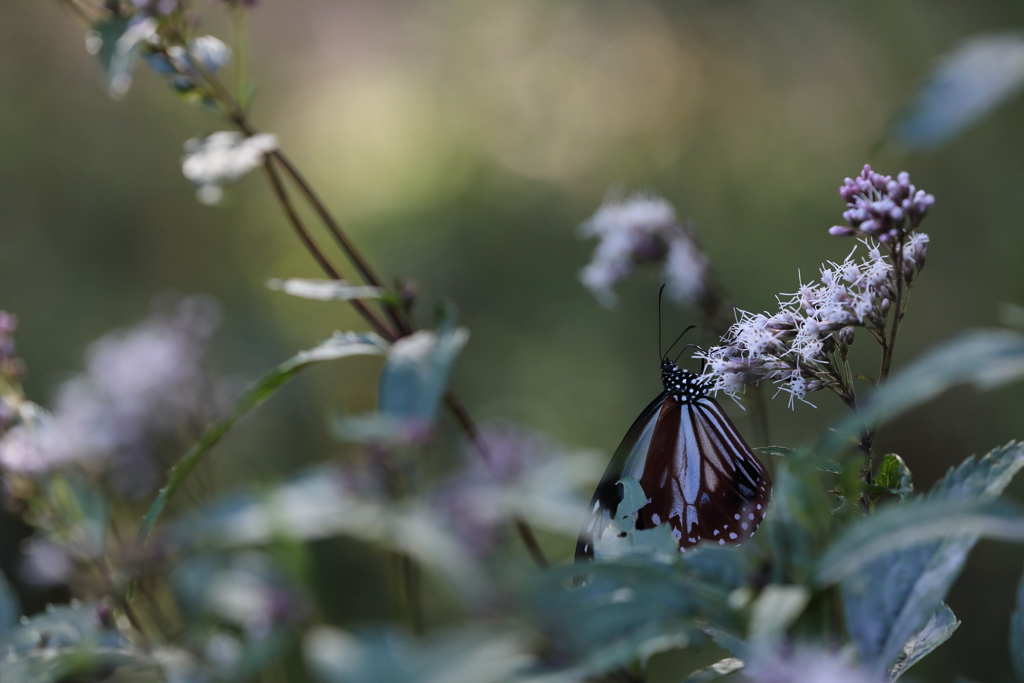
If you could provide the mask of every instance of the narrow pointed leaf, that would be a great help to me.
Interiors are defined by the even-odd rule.
[[[383,291],[380,287],[362,286],[353,286],[344,281],[317,279],[302,279],[294,278],[282,280],[276,279],[268,280],[267,287],[290,295],[302,298],[324,301],[344,301],[356,299],[378,299],[383,295]]]
[[[823,584],[830,584],[850,577],[875,560],[901,548],[959,536],[978,536],[1007,541],[1024,541],[1024,508],[1006,501],[934,501],[888,507],[849,528],[829,550],[822,560],[818,577]]]
[[[244,416],[267,400],[273,393],[305,367],[315,363],[357,355],[380,355],[386,352],[387,344],[374,333],[338,333],[314,348],[301,352],[262,377],[249,387],[234,403],[225,415],[207,427],[201,438],[178,462],[171,470],[168,482],[160,491],[145,516],[137,537],[138,542],[144,542],[171,497],[182,483],[216,443]]]
[[[921,88],[913,103],[893,127],[893,138],[904,146],[915,148],[934,148],[946,143],[1020,90],[1024,83],[1024,35],[1017,33],[986,34],[968,40],[940,59]]]

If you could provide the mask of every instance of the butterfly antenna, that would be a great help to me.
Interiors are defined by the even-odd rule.
[[[659,290],[658,303],[658,334],[659,356],[660,359],[664,359],[665,356],[661,353],[662,333],[662,298],[663,292],[666,286],[664,283]]]
[[[684,330],[676,339],[665,352],[665,353],[662,357],[663,359],[667,357],[678,341],[680,341],[685,334],[692,329],[695,329],[696,325],[691,325]]]
[[[692,347],[697,349],[703,353],[705,349],[695,344],[686,344],[677,356],[674,362],[678,362],[679,359],[687,349]],[[703,371],[703,363],[702,365],[702,373]]]

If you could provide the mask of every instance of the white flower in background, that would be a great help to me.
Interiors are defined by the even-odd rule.
[[[187,52],[183,45],[173,45],[166,48],[166,60],[161,60],[160,56],[150,62],[158,73],[173,74],[186,77],[191,86],[198,86],[201,77],[197,70],[197,66],[208,75],[216,75],[231,58],[231,50],[219,39],[211,35],[197,37],[189,43]]]
[[[661,197],[639,193],[622,200],[609,198],[593,216],[580,226],[580,236],[600,238],[592,260],[580,273],[581,282],[592,292],[602,305],[613,306],[617,300],[612,289],[617,283],[630,277],[638,266],[650,264],[664,264],[668,295],[678,301],[697,302],[707,291],[708,258],[695,241],[691,231],[679,221],[671,204]]]
[[[220,40],[212,35],[204,35],[196,38],[189,43],[189,54],[206,72],[212,75],[216,73],[227,64],[231,57],[231,49]]]
[[[0,440],[0,463],[7,471],[37,473],[75,463],[108,472],[114,485],[134,486],[142,494],[159,471],[155,450],[163,443],[177,438],[184,424],[206,423],[216,400],[214,383],[205,367],[209,341],[219,321],[219,309],[211,300],[192,296],[181,301],[173,311],[155,314],[133,328],[104,336],[88,347],[85,371],[64,383],[58,392],[52,415],[41,414],[33,419],[24,419]]]
[[[273,134],[260,134],[248,137],[232,131],[220,131],[201,138],[193,138],[186,142],[182,168],[184,176],[197,186],[197,197],[202,203],[214,205],[220,202],[223,196],[223,185],[236,181],[264,163],[265,155],[277,149],[279,140]]]

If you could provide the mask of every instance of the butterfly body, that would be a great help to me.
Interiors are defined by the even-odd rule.
[[[680,368],[671,360],[663,360],[661,368],[664,390],[636,419],[616,451],[596,490],[576,548],[576,559],[593,557],[593,541],[603,533],[623,496],[619,478],[630,477],[640,482],[648,501],[637,513],[636,528],[647,529],[669,522],[681,551],[700,542],[709,542],[718,545],[735,544],[751,536],[763,518],[770,498],[771,486],[769,475],[717,402],[709,393],[711,384],[700,375]]]

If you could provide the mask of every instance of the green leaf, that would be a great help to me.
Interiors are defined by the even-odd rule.
[[[1015,541],[1024,540],[1024,508],[1006,501],[974,501],[917,501],[902,505],[889,506],[853,525],[844,532],[822,559],[818,579],[822,584],[827,585],[849,578],[873,561],[901,548],[959,536],[982,536],[998,540]]]
[[[404,553],[447,579],[459,593],[474,595],[483,588],[483,578],[468,551],[431,510],[417,502],[402,503],[353,490],[347,486],[341,473],[330,468],[317,468],[267,490],[229,495],[214,504],[174,522],[168,532],[171,539],[192,546],[231,548],[266,545],[282,538],[313,540],[335,536],[346,536],[373,543]]]
[[[378,287],[349,285],[346,281],[335,280],[290,278],[284,280],[272,279],[267,282],[268,289],[280,291],[290,295],[302,298],[325,301],[346,301],[356,299],[378,299],[382,297],[384,291]]]
[[[468,330],[455,327],[454,320],[450,315],[437,332],[421,330],[392,344],[380,381],[380,413],[386,417],[427,425],[432,423],[446,389],[454,363],[468,339]]]
[[[46,611],[31,617],[23,617],[15,628],[4,633],[3,646],[20,655],[41,648],[61,649],[86,645],[97,647],[122,648],[129,642],[100,618],[101,611],[105,611],[99,603],[73,603],[66,606],[48,606]]]
[[[15,625],[18,621],[21,614],[21,608],[16,594],[10,585],[5,575],[0,571],[0,632],[1,632]]]
[[[887,664],[898,655],[906,642],[936,610],[960,571],[978,537],[966,536],[927,544],[910,546],[884,556],[866,566],[861,575],[844,582],[843,591],[849,631],[857,643],[863,659],[880,667]],[[933,487],[926,499],[937,502],[962,500],[991,501],[999,495],[1024,463],[1024,454],[1019,444],[1011,443],[977,460],[972,456]]]
[[[949,519],[949,529],[937,529],[929,518],[919,523],[937,532],[938,540],[922,543],[901,535],[900,527],[890,528],[886,543],[897,548],[868,561],[863,548],[855,544],[837,552],[838,545],[848,543],[852,534],[858,534],[862,542],[868,544],[887,534],[879,528],[867,529],[872,525],[886,523],[884,519],[908,509],[912,516],[923,511],[908,504],[891,506],[850,526],[821,562],[820,571],[828,561],[849,577],[842,583],[848,629],[865,663],[884,673],[913,635],[920,630],[939,607],[962,568],[968,554],[979,537],[975,532],[944,538],[955,533],[958,520]],[[924,504],[939,508],[935,514],[956,516],[958,505],[985,505],[997,498],[1024,464],[1024,445],[1011,441],[980,459],[970,458],[947,474],[917,505]],[[919,529],[913,527],[907,530],[913,536]],[[919,522],[903,520],[913,525]]]
[[[607,528],[593,540],[595,560],[604,561],[637,554],[649,555],[663,562],[673,561],[679,554],[679,544],[672,532],[671,524],[665,522],[652,529],[636,530],[636,513],[649,502],[638,480],[628,477],[623,477],[616,482],[623,488],[623,496]]]
[[[845,449],[850,440],[862,430],[891,420],[909,409],[933,399],[948,389],[960,384],[968,384],[979,390],[991,390],[1015,381],[1024,377],[1024,335],[1014,331],[1004,330],[981,329],[966,332],[931,349],[892,377],[863,403],[863,408],[839,423],[836,428],[828,433],[818,452],[824,454],[831,454]]]
[[[1011,616],[1010,629],[1010,654],[1014,672],[1018,681],[1024,681],[1024,575],[1022,577],[1017,590],[1015,610]]]
[[[749,577],[756,569],[747,554],[734,546],[721,546],[706,544],[700,544],[678,555],[677,560],[688,576],[731,590],[745,586]]]
[[[745,664],[743,660],[735,658],[725,658],[708,667],[695,671],[686,677],[682,683],[706,683],[738,671],[744,668]]]
[[[884,457],[877,473],[871,485],[867,487],[869,494],[874,501],[883,494],[898,495],[901,500],[912,494],[914,490],[912,480],[911,472],[901,457],[895,454],[889,454]]]
[[[225,415],[207,427],[199,441],[185,454],[171,470],[168,482],[160,491],[144,518],[136,541],[141,543],[145,541],[170,498],[182,483],[216,443],[244,416],[267,400],[272,394],[302,369],[312,364],[357,355],[382,355],[387,348],[387,343],[374,333],[337,333],[316,347],[299,353],[256,381],[237,399]]]
[[[756,447],[753,449],[756,453],[780,457],[792,457],[798,454],[798,450],[786,447],[778,446],[767,446],[763,447]]]
[[[557,567],[529,579],[518,602],[528,620],[540,627],[550,643],[556,644],[558,657],[565,667],[582,676],[593,676],[665,650],[687,647],[702,642],[707,623],[736,627],[732,610],[727,605],[730,590],[690,577],[682,564],[653,562],[644,557],[630,556],[619,561]],[[569,590],[565,588],[582,574],[586,573],[586,583]]]
[[[890,680],[895,681],[912,666],[947,640],[961,624],[946,604],[942,604],[919,632],[912,637],[904,646],[903,651],[889,671]]]
[[[518,635],[483,629],[476,629],[433,636],[425,642],[414,641],[400,631],[380,632],[359,638],[349,633],[331,627],[318,627],[308,633],[304,641],[305,658],[316,679],[324,683],[436,683],[498,683],[515,679],[533,663],[533,657],[527,652],[524,641]]]
[[[833,527],[839,517],[833,513],[836,503],[836,496],[829,492],[842,483],[841,478],[821,471],[815,463],[816,459],[800,457],[783,460],[776,469],[771,505],[762,527],[772,548],[772,580],[776,583],[807,583],[812,582],[818,559],[825,543],[831,539]]]
[[[939,60],[909,108],[893,126],[893,137],[898,142],[911,148],[934,148],[946,143],[1020,90],[1024,83],[1024,35],[1014,32],[986,34],[967,40]]]
[[[152,680],[158,665],[143,652],[128,646],[119,648],[91,645],[49,649],[43,648],[22,654],[8,655],[0,660],[0,680],[18,683],[55,683],[73,680],[97,680],[97,676],[107,679],[116,670],[125,670],[127,680]],[[121,679],[120,671],[114,678]]]
[[[61,518],[58,526],[62,535],[61,541],[77,554],[92,558],[98,558],[106,552],[106,540],[109,518],[109,507],[102,491],[83,477],[75,474],[55,474],[47,479],[45,484],[47,500],[51,508]]]
[[[86,48],[98,58],[106,80],[108,92],[113,99],[121,99],[126,95],[132,83],[134,70],[138,63],[140,46],[156,31],[156,21],[151,18],[134,21],[115,15],[111,19],[95,24],[86,36]]]
[[[744,660],[750,656],[750,647],[747,643],[737,636],[724,630],[708,627],[704,631],[712,640],[716,645],[732,654],[736,657]]]
[[[752,642],[773,641],[783,638],[787,630],[803,612],[810,599],[810,592],[805,586],[769,584],[761,591],[753,606],[749,626],[748,640]]]

